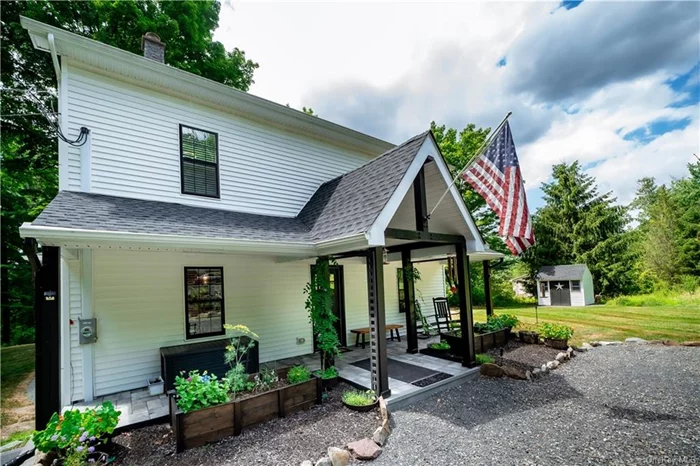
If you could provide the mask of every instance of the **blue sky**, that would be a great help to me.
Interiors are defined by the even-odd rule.
[[[216,37],[228,47],[239,47],[260,64],[251,93],[298,108],[311,106],[321,117],[396,143],[428,129],[431,120],[460,129],[469,123],[492,128],[510,111],[512,128],[532,208],[541,205],[541,183],[549,181],[552,164],[577,160],[598,180],[601,190],[612,190],[622,203],[630,202],[640,177],[653,176],[663,183],[685,174],[693,153],[700,153],[700,9],[696,2],[581,2],[551,3],[464,3],[434,4],[403,2],[257,3],[225,3]]]

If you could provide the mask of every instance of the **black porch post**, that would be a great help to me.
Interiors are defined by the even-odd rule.
[[[385,325],[385,312],[383,266],[383,247],[376,247],[369,250],[367,256],[368,309],[369,313],[370,343],[371,373],[371,385],[377,396],[390,396],[388,377],[388,368]]]
[[[491,293],[490,269],[490,263],[488,260],[484,260],[483,263],[484,285],[485,295],[486,312],[487,316],[493,316],[493,309]]]
[[[418,353],[417,327],[415,307],[415,295],[414,282],[411,275],[405,272],[412,269],[413,265],[411,261],[411,250],[404,250],[401,252],[402,262],[402,273],[404,297],[406,320],[406,325],[407,353]]]
[[[36,430],[43,430],[54,412],[60,412],[60,303],[60,248],[44,246],[42,250],[42,265],[36,277],[35,294],[35,314],[36,330],[35,343],[36,349],[35,369],[36,377],[35,424]]]
[[[462,333],[462,344],[463,348],[462,361],[463,366],[472,367],[476,365],[473,329],[473,315],[471,299],[469,268],[469,260],[466,251],[466,245],[462,243],[455,244],[458,281],[458,289],[460,305],[460,318]]]

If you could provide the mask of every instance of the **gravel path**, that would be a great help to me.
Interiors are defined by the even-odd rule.
[[[503,379],[484,379],[474,380],[393,414],[395,427],[383,453],[373,465],[478,464],[559,465],[600,464],[700,464],[700,348],[630,345],[626,346],[596,348],[575,358],[547,376],[532,382]]]
[[[114,442],[121,446],[117,464],[124,465],[192,466],[205,465],[292,465],[297,466],[304,460],[310,460],[314,462],[325,454],[329,446],[343,447],[349,442],[371,435],[380,423],[378,410],[366,413],[353,412],[342,406],[341,399],[342,391],[351,387],[341,384],[329,393],[328,400],[321,405],[285,418],[271,421],[252,428],[245,428],[240,436],[227,438],[217,443],[175,454],[175,442],[168,424],[147,427],[117,436]]]

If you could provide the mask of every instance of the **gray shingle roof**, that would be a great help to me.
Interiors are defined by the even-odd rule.
[[[384,207],[400,182],[429,132],[427,132],[410,139],[362,166],[322,185],[296,218],[276,217],[189,206],[178,204],[87,193],[64,191],[59,193],[32,224],[38,226],[118,232],[158,234],[251,240],[312,243],[346,236],[367,231]]]
[[[425,139],[429,135],[429,131],[414,137],[358,168],[325,183],[318,189],[297,217],[309,227],[315,240],[337,238],[368,231],[398,186]]]
[[[544,266],[537,271],[536,279],[541,281],[562,280],[581,280],[587,267],[585,264],[572,264],[568,265]]]

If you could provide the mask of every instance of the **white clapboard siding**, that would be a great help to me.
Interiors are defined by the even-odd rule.
[[[354,345],[355,335],[350,333],[351,329],[369,327],[369,318],[367,300],[367,281],[366,264],[356,261],[340,261],[344,268],[345,284],[345,303],[347,339],[348,346]],[[429,262],[417,263],[416,266],[421,273],[421,280],[417,283],[416,288],[422,297],[421,303],[424,315],[429,318],[434,314],[432,298],[445,296],[443,265],[439,262]],[[385,301],[386,319],[386,324],[406,324],[405,314],[399,312],[398,295],[397,270],[401,267],[400,262],[393,262],[384,266]],[[400,333],[405,334],[405,327]]]
[[[571,306],[585,306],[585,302],[583,292],[581,291],[570,291]]]
[[[377,154],[364,154],[279,129],[116,80],[67,64],[67,95],[68,135],[76,138],[81,125],[91,129],[91,192],[279,216],[295,216],[322,183],[361,165]],[[179,136],[179,124],[218,133],[220,170],[220,200],[181,194]],[[70,147],[68,151],[68,190],[80,190],[80,149]]]
[[[82,348],[79,344],[79,333],[78,320],[82,315],[81,278],[81,265],[79,260],[66,260],[68,275],[67,279],[69,287],[69,315],[74,324],[69,326],[70,336],[70,364],[69,369],[66,375],[70,378],[70,398],[71,402],[83,399],[83,377]]]
[[[159,253],[94,251],[94,305],[101,336],[95,346],[95,396],[146,386],[146,378],[160,374],[159,347],[185,343],[184,288],[184,266],[224,266],[225,317],[228,323],[246,325],[260,336],[260,362],[305,354],[312,351],[311,329],[304,306],[303,288],[309,278],[309,264],[304,261],[276,264],[273,259],[243,256],[181,253]],[[297,345],[297,336],[306,340],[304,344]]]

